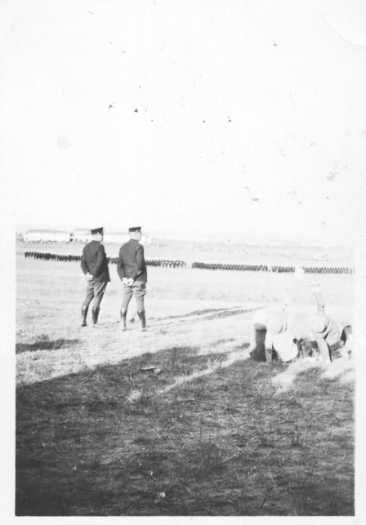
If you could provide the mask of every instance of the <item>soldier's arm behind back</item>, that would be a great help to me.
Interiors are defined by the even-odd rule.
[[[81,268],[84,274],[87,274],[89,270],[88,269],[85,258],[85,245],[82,252],[81,261]]]
[[[103,244],[98,247],[98,248],[95,267],[93,272],[93,276],[96,277],[100,274],[103,265],[106,260],[106,256]]]
[[[138,277],[143,273],[145,264],[144,255],[144,249],[142,245],[139,245],[136,251],[136,273],[135,271],[134,280]]]
[[[121,246],[119,253],[117,264],[117,272],[121,280],[125,277],[125,273],[123,259],[122,248]]]

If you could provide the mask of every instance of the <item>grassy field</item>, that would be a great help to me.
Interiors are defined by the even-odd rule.
[[[247,351],[253,310],[280,300],[286,292],[292,297],[300,311],[311,308],[312,275],[297,281],[293,275],[150,269],[147,302],[149,330],[142,334],[131,318],[129,331],[122,334],[119,323],[120,286],[112,267],[112,280],[103,301],[100,328],[80,329],[80,305],[85,287],[78,264],[25,260],[20,249],[17,259],[17,451],[16,513],[22,515],[353,515],[353,362],[339,360],[326,369],[310,360],[288,365],[259,363],[250,359]],[[320,283],[331,313],[341,321],[351,321],[353,294],[353,276],[321,276]]]

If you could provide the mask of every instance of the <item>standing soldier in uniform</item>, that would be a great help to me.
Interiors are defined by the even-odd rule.
[[[94,327],[97,324],[100,306],[107,284],[110,280],[108,265],[108,261],[106,256],[104,247],[102,243],[103,239],[103,228],[96,228],[91,230],[92,240],[84,247],[81,259],[81,268],[87,279],[87,283],[86,296],[82,306],[82,327],[87,326],[87,316],[89,305],[93,299],[92,312],[92,319]]]
[[[123,322],[123,330],[127,330],[127,311],[132,295],[135,297],[137,308],[137,313],[140,320],[143,332],[146,328],[146,320],[145,313],[144,298],[146,291],[147,274],[146,265],[144,257],[144,247],[140,244],[141,236],[141,227],[130,227],[129,232],[130,240],[120,248],[117,266],[118,274],[123,283],[122,294],[121,319]]]

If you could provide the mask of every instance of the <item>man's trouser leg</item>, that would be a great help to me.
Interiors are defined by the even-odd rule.
[[[94,285],[94,300],[92,306],[92,315],[93,323],[97,325],[100,308],[100,306],[107,284],[107,282],[95,282]]]
[[[266,345],[267,341],[267,329],[266,325],[259,323],[254,323],[254,340],[252,343],[253,348],[252,351],[254,359],[261,361],[271,361],[272,354],[268,354]]]
[[[86,296],[82,305],[81,311],[82,317],[82,326],[86,326],[87,316],[89,306],[94,296],[94,290],[93,283],[90,281],[87,282],[86,292]]]
[[[326,363],[328,363],[331,361],[330,350],[327,343],[326,342],[323,338],[317,338],[316,341],[321,359]]]
[[[144,297],[146,293],[146,287],[145,283],[141,282],[136,282],[133,287],[134,295],[136,303],[137,311],[138,316],[140,320],[143,331],[146,327],[146,318],[144,301]]]
[[[125,284],[123,284],[122,287],[122,294],[121,315],[121,319],[123,323],[123,329],[127,329],[127,314],[128,308],[133,292],[132,287]]]

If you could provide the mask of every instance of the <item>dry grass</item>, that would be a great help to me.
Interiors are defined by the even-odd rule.
[[[123,361],[119,364],[18,388],[17,399],[17,515],[336,515],[353,515],[353,386],[322,378],[320,369],[311,369],[297,376],[293,389],[279,394],[270,380],[285,368],[281,365],[271,367],[248,360],[234,363],[159,394],[178,377],[187,376],[225,358],[224,354],[201,355],[193,348],[175,348]],[[163,370],[160,374],[140,371],[148,366]],[[140,392],[139,396],[131,401],[130,392]]]
[[[122,336],[118,322],[121,297],[120,284],[114,275],[102,303],[99,329],[94,332],[91,328],[80,329],[80,304],[83,298],[85,285],[78,264],[25,260],[19,255],[17,263],[17,342],[18,346],[17,373],[18,382],[38,381],[80,371],[104,363],[118,363],[120,359],[151,351],[163,350],[175,346],[196,346],[212,351],[217,342],[226,339],[225,350],[231,350],[249,339],[251,311],[258,306],[281,300],[285,292],[292,291],[300,305],[308,304],[311,299],[312,277],[307,278],[301,285],[289,275],[268,275],[222,272],[150,269],[147,300],[147,311],[149,331],[145,336],[138,334],[138,323],[131,324],[131,331]],[[349,322],[353,295],[353,276],[322,276],[322,289],[332,314],[343,322]],[[130,316],[134,314],[133,303]]]
[[[51,351],[52,350],[58,350],[62,348],[68,348],[71,346],[76,346],[81,343],[79,339],[70,339],[60,338],[55,340],[51,340],[47,335],[41,335],[32,343],[16,343],[16,353],[31,352],[45,350]]]
[[[16,510],[18,515],[353,515],[353,390],[352,365],[343,363],[325,371],[318,367],[289,368],[277,363],[271,366],[246,359],[251,310],[262,303],[279,299],[283,286],[293,286],[286,276],[274,280],[235,274],[152,270],[148,296],[149,332],[140,334],[134,322],[128,334],[122,334],[117,323],[120,295],[117,280],[111,283],[103,303],[100,329],[79,329],[79,310],[84,287],[77,265],[18,260],[17,321],[17,491]],[[327,303],[345,305],[335,310],[341,320],[349,320],[353,280],[348,276],[323,276]],[[306,302],[305,284],[298,294]],[[286,388],[279,389],[285,376]]]

